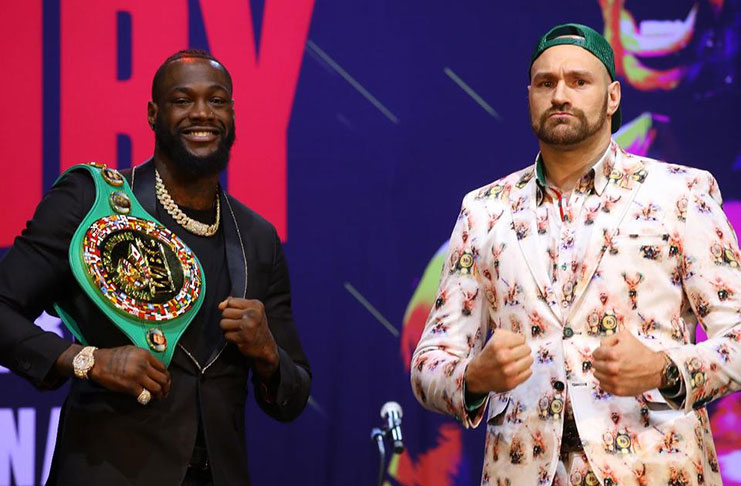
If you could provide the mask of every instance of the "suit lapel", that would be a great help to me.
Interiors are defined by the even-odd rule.
[[[247,228],[242,228],[241,232],[236,217],[229,202],[228,197],[224,191],[220,189],[221,219],[222,229],[224,232],[224,236],[228,269],[231,282],[231,296],[242,298],[246,298],[248,279],[247,248],[249,242],[247,239]]]
[[[536,282],[541,299],[544,299],[561,323],[561,310],[554,297],[547,266],[548,258],[547,252],[540,242],[537,233],[537,222],[538,196],[539,190],[533,170],[525,173],[515,185],[510,193],[508,206],[512,217],[512,230],[522,253],[522,257]]]
[[[569,316],[578,308],[579,301],[589,283],[592,279],[605,253],[617,251],[611,242],[618,232],[618,227],[623,220],[644,181],[647,174],[640,158],[629,155],[613,144],[614,156],[614,164],[605,164],[611,169],[606,186],[601,198],[601,206],[593,223],[594,227],[589,238],[585,248],[578,248],[578,255],[582,256],[582,264],[574,292],[574,299],[570,309]]]
[[[154,182],[154,165],[153,158],[133,168],[129,180],[133,192],[137,200],[145,210],[153,217],[156,213],[156,200]]]
[[[243,237],[246,233],[247,228],[244,228],[244,233],[240,231],[236,217],[226,194],[220,187],[221,228],[224,233],[225,251],[231,286],[229,295],[233,297],[246,298],[247,286],[247,242]],[[227,343],[222,334],[217,346],[213,350],[207,361],[208,364],[218,358]]]

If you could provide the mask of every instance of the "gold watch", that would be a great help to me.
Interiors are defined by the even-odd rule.
[[[662,352],[665,363],[661,376],[661,384],[659,387],[660,390],[670,390],[675,388],[679,385],[681,378],[681,374],[677,366],[666,353]]]
[[[98,348],[91,346],[85,346],[73,359],[73,368],[76,377],[82,379],[89,379],[88,373],[93,367],[95,363],[94,352]]]

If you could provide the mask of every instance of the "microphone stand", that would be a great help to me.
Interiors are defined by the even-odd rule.
[[[379,468],[377,480],[377,486],[382,486],[385,473],[386,465],[386,452],[385,448],[384,439],[388,432],[380,428],[376,427],[371,430],[371,437],[376,443],[379,453]]]
[[[371,439],[375,441],[379,452],[379,469],[377,481],[377,486],[382,486],[387,465],[386,462],[386,449],[384,441],[388,438],[392,441],[393,453],[400,454],[404,449],[401,428],[401,421],[403,413],[401,406],[396,402],[390,401],[385,403],[381,409],[380,416],[384,421],[382,426],[373,428],[371,432]]]

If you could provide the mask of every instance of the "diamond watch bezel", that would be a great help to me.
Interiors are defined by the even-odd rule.
[[[94,365],[95,361],[93,353],[97,348],[89,346],[82,349],[73,359],[73,366],[75,375],[79,378],[84,379],[88,379],[88,374]]]

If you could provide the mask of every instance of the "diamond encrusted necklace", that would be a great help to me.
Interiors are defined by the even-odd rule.
[[[212,225],[208,225],[195,220],[186,215],[172,199],[165,187],[159,173],[155,169],[155,185],[157,198],[162,205],[174,220],[185,229],[190,232],[197,235],[206,237],[213,236],[218,230],[220,223],[220,204],[218,190],[216,197],[216,220]]]

